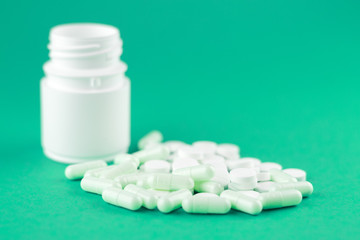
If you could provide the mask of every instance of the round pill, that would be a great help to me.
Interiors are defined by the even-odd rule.
[[[269,181],[271,180],[271,176],[269,172],[261,172],[257,173],[257,181],[260,182]]]
[[[209,141],[197,141],[192,144],[194,148],[198,149],[200,151],[204,153],[202,154],[208,155],[212,155],[216,152],[217,148],[217,144],[215,142]]]
[[[261,163],[261,160],[257,159],[259,158],[247,157],[242,157],[244,158],[240,158],[240,160],[249,161],[253,162],[253,164],[255,167],[259,167]]]
[[[264,172],[268,172],[269,170],[274,168],[277,169],[281,170],[282,168],[282,166],[280,164],[272,162],[263,162],[265,163],[261,163],[260,166],[260,171]]]
[[[174,140],[172,141],[168,141],[164,142],[165,146],[167,146],[169,149],[171,153],[173,153],[177,151],[178,151],[178,149],[184,146],[188,146],[187,144],[181,141],[178,141]]]
[[[143,164],[142,169],[145,171],[143,172],[152,173],[169,173],[170,171],[171,166],[170,163],[164,160],[149,160]]]
[[[243,190],[248,190],[253,189],[256,187],[257,181],[256,174],[257,174],[255,170],[248,168],[238,168],[230,171],[230,178],[231,182],[233,182],[239,185],[240,185]]]
[[[231,158],[235,159],[240,157],[240,149],[237,145],[233,144],[225,143],[223,144],[219,144],[217,148],[217,153],[222,156],[226,158],[231,159]]]
[[[177,153],[179,157],[188,157],[193,158],[197,160],[199,160],[203,159],[204,155],[204,153],[198,149],[192,146],[183,146],[178,149]]]
[[[306,172],[300,169],[290,168],[286,169],[284,169],[283,172],[284,172],[295,178],[300,182],[301,181],[306,181]]]

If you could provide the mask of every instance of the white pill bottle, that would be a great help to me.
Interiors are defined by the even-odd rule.
[[[128,66],[119,60],[122,53],[122,43],[118,29],[108,25],[88,23],[80,23],[78,24],[66,24],[57,26],[51,29],[50,34],[49,54],[50,60],[44,64],[45,77],[41,81],[41,140],[43,149],[46,156],[56,161],[67,163],[73,163],[94,160],[109,160],[119,153],[127,152],[130,141],[130,81],[125,75]]]

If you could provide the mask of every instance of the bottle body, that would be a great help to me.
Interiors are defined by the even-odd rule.
[[[119,53],[117,44],[109,45],[110,40],[119,38],[114,31],[114,36],[103,38],[94,38],[86,39],[86,35],[74,45],[72,41],[55,42],[50,49],[54,56],[44,66],[45,76],[41,81],[41,142],[45,155],[51,159],[62,162],[71,163],[93,160],[112,160],[117,154],[127,152],[130,142],[130,80],[125,76],[126,66],[119,60],[119,56],[114,58],[114,52]],[[107,51],[100,51],[94,47],[89,50],[83,48],[89,41],[92,47],[96,43],[107,43],[101,48]],[[92,25],[103,27],[108,27],[107,25],[87,24],[75,26],[81,29],[85,26],[91,30]],[[62,35],[69,27],[74,28],[72,24],[60,25]],[[81,45],[81,40],[87,43]],[[105,61],[111,59],[110,63]]]

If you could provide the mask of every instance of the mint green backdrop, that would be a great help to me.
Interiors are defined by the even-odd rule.
[[[359,237],[360,123],[360,3],[355,0],[332,1],[328,0],[275,1],[258,0],[214,1],[24,1],[2,1],[0,8],[1,33],[0,38],[1,101],[0,232],[1,239],[201,239],[355,239]],[[133,212],[105,204],[99,196],[86,193],[80,189],[79,183],[66,180],[63,174],[65,165],[51,161],[42,154],[40,139],[39,81],[43,75],[42,65],[48,58],[47,46],[49,29],[54,25],[72,22],[101,22],[119,27],[124,43],[123,60],[130,66],[127,74],[132,82],[132,142],[131,151],[135,151],[135,143],[144,134],[153,129],[162,130],[166,140],[176,139],[190,143],[196,140],[239,143],[242,155],[281,163],[285,168],[296,167],[307,171],[309,180],[314,184],[315,192],[299,206],[264,212],[255,217],[233,211],[225,216],[205,215],[189,215],[180,210],[168,215],[155,211],[142,210]]]

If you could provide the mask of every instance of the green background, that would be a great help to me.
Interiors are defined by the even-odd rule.
[[[0,12],[1,32],[0,43],[1,97],[0,235],[0,239],[148,239],[152,238],[183,239],[227,238],[234,239],[355,239],[359,237],[360,123],[360,13],[360,2],[355,0],[332,1],[328,0],[274,1],[260,0],[212,1],[7,1],[1,3]],[[168,215],[155,211],[143,210],[132,212],[106,204],[99,196],[86,193],[80,189],[79,182],[66,180],[63,173],[65,165],[51,161],[43,155],[40,144],[39,82],[43,74],[42,65],[48,58],[47,46],[49,29],[54,25],[72,22],[101,22],[119,27],[124,44],[123,60],[130,66],[127,73],[132,82],[132,142],[131,151],[135,151],[135,143],[144,134],[153,129],[162,130],[166,140],[182,140],[190,143],[196,140],[239,143],[243,156],[254,156],[266,161],[280,162],[284,167],[297,167],[307,171],[309,180],[314,184],[315,192],[299,206],[278,210],[266,211],[255,217],[233,211],[225,216],[205,215],[189,215],[180,210]]]

